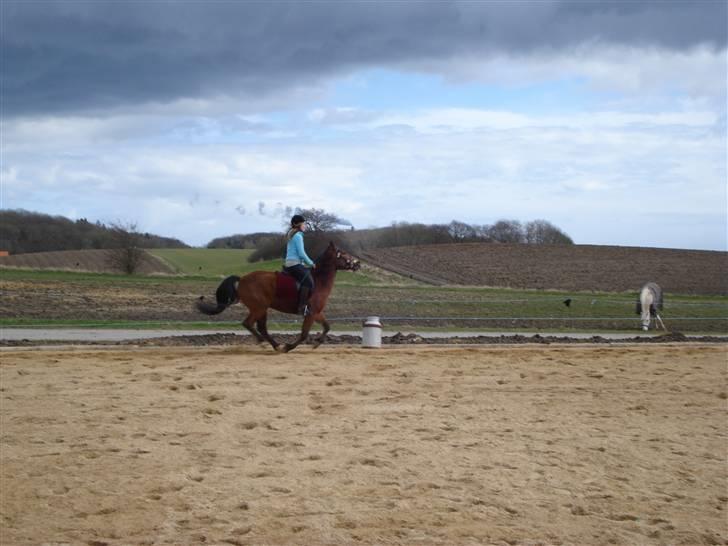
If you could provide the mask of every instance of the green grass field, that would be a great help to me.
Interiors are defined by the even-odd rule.
[[[252,263],[247,261],[253,250],[225,249],[198,249],[151,249],[147,251],[172,266],[178,274],[191,277],[216,278],[233,274],[242,276],[253,271],[277,271],[281,269],[281,260],[271,260]],[[343,285],[366,286],[381,284],[391,284],[412,283],[395,275],[376,273],[372,270],[365,270],[355,273],[344,271],[338,272],[337,284]]]
[[[190,276],[211,277],[225,276],[233,274],[242,275],[255,270],[263,270],[272,271],[280,268],[280,260],[274,260],[252,263],[248,263],[248,258],[253,251],[242,249],[210,249],[192,248],[190,249],[148,249],[149,253],[161,259],[173,267],[178,274]]]

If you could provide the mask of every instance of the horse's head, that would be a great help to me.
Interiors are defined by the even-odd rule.
[[[336,257],[336,270],[345,270],[356,271],[360,269],[360,264],[359,260],[355,258],[346,252],[342,250],[337,250]]]
[[[329,248],[335,250],[336,262],[336,270],[343,270],[356,271],[360,269],[360,261],[348,253],[340,249],[337,249],[332,241]]]

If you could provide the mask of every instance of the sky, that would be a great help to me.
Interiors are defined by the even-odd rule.
[[[728,251],[727,143],[726,112],[728,15],[725,1],[434,1],[300,2],[53,0],[1,0],[0,13],[0,209],[22,209],[75,219],[136,224],[139,229],[202,247],[215,237],[262,231],[281,231],[290,208],[320,208],[349,221],[356,228],[380,227],[399,222],[492,224],[500,219],[548,220],[580,243]]]

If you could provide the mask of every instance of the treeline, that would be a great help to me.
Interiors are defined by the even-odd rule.
[[[434,244],[469,243],[475,242],[486,243],[560,244],[573,244],[573,240],[563,231],[546,220],[536,220],[524,223],[517,220],[508,220],[502,219],[491,225],[468,224],[454,219],[448,224],[394,223],[389,227],[345,233],[352,244],[361,249]]]
[[[554,244],[573,244],[572,238],[545,219],[522,223],[516,220],[500,220],[491,225],[469,224],[455,220],[447,224],[431,224],[396,222],[389,227],[355,230],[348,221],[319,209],[295,209],[307,218],[310,229],[306,236],[307,251],[314,257],[324,250],[330,240],[353,252],[376,248],[403,246],[476,242],[497,243]],[[0,210],[0,250],[6,250],[13,254],[62,250],[105,249],[134,247],[149,248],[184,248],[189,247],[180,240],[137,231],[135,225],[104,224],[100,222],[91,222],[84,218],[74,221],[61,216],[54,216],[22,210]],[[207,244],[207,248],[255,249],[249,259],[253,261],[281,258],[285,245],[283,233],[259,233],[239,234],[214,239]]]
[[[6,250],[13,254],[64,250],[107,249],[119,248],[125,245],[124,239],[119,237],[120,231],[135,231],[135,226],[106,225],[100,222],[91,222],[84,218],[74,221],[61,216],[54,216],[22,210],[0,210],[0,250]],[[158,236],[150,233],[135,232],[136,240],[141,248],[185,248],[189,246],[178,239]]]
[[[491,225],[474,225],[454,220],[448,224],[430,224],[398,222],[387,227],[361,230],[319,229],[313,228],[306,236],[306,246],[313,258],[331,239],[340,246],[354,252],[377,248],[420,245],[466,243],[514,243],[548,245],[555,244],[573,244],[573,240],[563,231],[546,220],[536,220],[524,223],[516,220],[504,220],[498,221]],[[279,258],[283,253],[286,242],[281,234],[256,234],[255,250],[249,257],[250,262]]]
[[[236,234],[229,236],[216,238],[210,241],[205,247],[209,249],[254,249],[265,240],[275,235],[277,235],[269,232],[258,232],[250,234]]]

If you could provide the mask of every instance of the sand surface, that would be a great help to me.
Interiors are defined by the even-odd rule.
[[[651,346],[397,347],[369,351],[351,347],[303,348],[284,357],[264,347],[15,349],[0,351],[0,542],[4,545],[44,544],[118,545],[187,544],[728,544],[726,347],[682,344]]]

